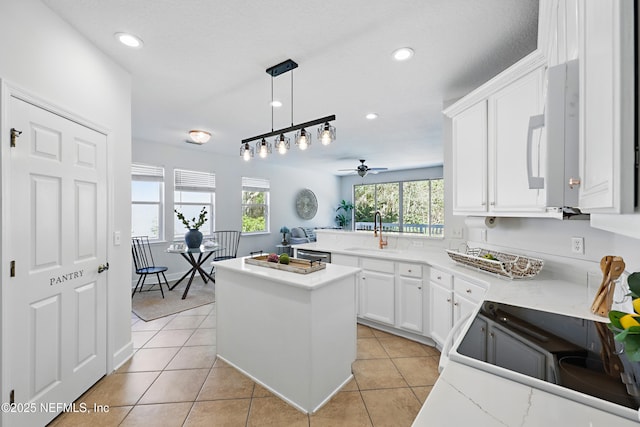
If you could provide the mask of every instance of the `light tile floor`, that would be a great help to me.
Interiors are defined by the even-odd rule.
[[[49,426],[182,426],[186,427],[203,426],[332,426],[410,426],[436,380],[439,354],[436,349],[358,324],[357,358],[352,367],[355,378],[315,414],[306,416],[220,360],[216,360],[215,306],[211,304],[145,323],[132,314],[132,334],[135,352],[132,358],[114,373],[105,377],[84,394],[77,402],[85,402],[91,412],[61,414]],[[99,409],[108,407],[108,412],[92,411],[96,403]]]

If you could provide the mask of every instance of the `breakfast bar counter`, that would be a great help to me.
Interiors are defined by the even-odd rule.
[[[220,358],[295,407],[306,413],[314,413],[352,378],[351,365],[356,359],[356,329],[355,292],[357,268],[327,264],[325,269],[305,274],[283,271],[246,263],[242,257],[216,263],[216,285],[217,351]]]

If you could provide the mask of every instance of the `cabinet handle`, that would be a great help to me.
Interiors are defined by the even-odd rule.
[[[458,306],[460,304],[458,302],[454,302],[454,306]]]
[[[471,289],[466,289],[466,293],[471,294],[472,293]]]
[[[570,178],[568,184],[571,189],[573,189],[574,186],[577,186],[581,184],[581,180],[578,178]]]
[[[495,202],[493,200],[490,204],[491,206],[495,206]]]
[[[481,332],[484,332],[482,333],[486,332],[486,331],[485,327],[481,327]]]
[[[410,269],[408,269],[408,273],[411,273],[413,271]]]
[[[420,290],[423,288],[420,286],[419,285],[417,289]]]
[[[437,276],[437,279],[440,280],[443,278],[441,276]]]
[[[492,339],[493,338],[495,337],[493,332],[490,332],[489,335]]]
[[[447,298],[446,302],[447,300],[447,302],[451,302],[451,298]]]

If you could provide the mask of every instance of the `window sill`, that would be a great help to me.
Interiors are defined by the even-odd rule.
[[[241,235],[244,236],[253,236],[264,235],[268,235],[272,233],[264,231],[263,231],[261,232],[241,232]]]

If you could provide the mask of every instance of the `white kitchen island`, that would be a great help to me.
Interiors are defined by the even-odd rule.
[[[309,274],[299,274],[245,263],[243,257],[216,263],[216,280],[217,352],[219,357],[304,413],[314,413],[352,378],[351,365],[356,359],[356,315],[355,292],[357,268],[327,264],[326,268]]]

